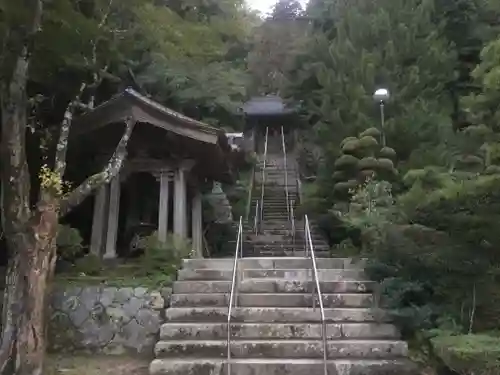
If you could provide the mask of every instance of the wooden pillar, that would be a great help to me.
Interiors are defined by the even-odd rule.
[[[166,170],[161,172],[160,177],[160,187],[159,204],[158,231],[158,239],[162,242],[166,242],[168,233],[169,217],[169,198],[170,194],[169,189],[169,183],[170,179],[169,172],[170,171]]]
[[[90,250],[91,254],[101,257],[104,249],[104,244],[106,240],[107,220],[106,212],[108,204],[109,194],[109,185],[107,184],[100,187],[94,195],[94,203],[92,227]]]
[[[186,186],[186,179],[185,172],[182,168],[178,168],[175,174],[174,187],[174,233],[178,236],[182,238],[186,238],[187,211],[186,206],[187,195]]]
[[[202,197],[200,192],[196,191],[193,197],[192,202],[192,245],[198,259],[203,257],[203,239],[202,216]]]
[[[174,233],[179,237],[185,239],[187,238],[187,193],[186,176],[190,169],[195,165],[191,160],[185,160],[176,170],[174,182]]]
[[[108,219],[106,241],[106,250],[104,255],[104,259],[112,259],[116,258],[116,247],[118,228],[119,213],[120,197],[120,178],[119,174],[114,177],[110,184],[109,202]]]

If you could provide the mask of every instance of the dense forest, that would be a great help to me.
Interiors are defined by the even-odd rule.
[[[241,0],[0,0],[0,92],[2,120],[1,195],[3,234],[17,273],[8,273],[7,286],[19,279],[19,288],[12,287],[3,302],[0,373],[8,373],[7,358],[17,350],[16,374],[37,374],[43,361],[43,326],[35,321],[43,314],[44,298],[19,306],[15,300],[36,280],[31,296],[43,290],[52,273],[57,224],[74,195],[77,200],[111,178],[121,159],[118,147],[110,168],[76,189],[66,187],[64,178],[67,137],[72,117],[91,109],[129,86],[186,115],[226,129],[241,129],[240,104],[251,95],[274,93],[299,107],[301,127],[297,154],[305,184],[306,199],[300,209],[311,214],[330,241],[334,255],[369,257],[369,275],[381,283],[380,295],[416,349],[416,359],[443,364],[460,374],[497,374],[500,370],[498,320],[500,315],[498,235],[500,219],[500,149],[498,100],[500,96],[500,1],[490,0],[311,0],[304,10],[296,0],[279,0],[270,15],[261,18]],[[379,107],[371,96],[377,88],[387,88],[392,96],[384,103],[385,120],[382,128]],[[127,133],[121,139],[126,147]]]

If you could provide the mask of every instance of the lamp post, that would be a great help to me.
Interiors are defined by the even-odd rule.
[[[380,105],[381,123],[382,142],[382,146],[385,147],[386,143],[384,125],[385,125],[384,108],[385,102],[390,98],[390,94],[388,90],[389,89],[382,88],[378,88],[373,95],[373,99]]]

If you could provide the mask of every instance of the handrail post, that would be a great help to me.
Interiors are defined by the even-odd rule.
[[[257,200],[256,205],[254,220],[254,232],[257,236],[258,230],[258,224],[259,206],[259,200],[258,202]]]
[[[235,256],[233,265],[233,269],[231,287],[230,291],[228,311],[227,322],[227,375],[231,375],[231,349],[230,345],[231,333],[231,315],[234,302],[234,307],[238,306],[237,305],[237,290],[235,289],[236,285],[238,269],[238,261],[242,253],[243,241],[243,236],[242,217],[240,217],[239,224],[236,246]],[[234,299],[236,294],[236,300]]]
[[[263,220],[264,192],[265,184],[265,180],[266,174],[265,176],[267,157],[268,137],[268,127],[266,127],[265,139],[264,150],[264,156],[262,172],[261,196],[260,213],[259,222],[259,226],[262,222]]]
[[[284,159],[285,179],[285,192],[286,196],[287,212],[288,218],[290,221],[290,204],[289,200],[288,183],[288,179],[287,158],[285,141],[284,132],[284,128],[285,127],[281,126],[281,130],[282,146]]]

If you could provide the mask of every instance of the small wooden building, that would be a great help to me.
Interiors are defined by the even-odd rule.
[[[118,176],[97,191],[94,197],[90,240],[90,251],[107,259],[117,258],[117,243],[127,247],[127,234],[135,227],[142,225],[156,226],[160,240],[166,240],[168,231],[180,237],[192,239],[194,251],[201,257],[203,244],[202,217],[202,192],[211,188],[214,181],[232,183],[232,169],[230,161],[231,148],[223,131],[195,120],[169,109],[131,89],[127,90],[74,121],[70,135],[72,165],[77,165],[88,174],[100,171],[112,155],[123,132],[125,119],[130,118],[136,122],[128,144],[126,160]],[[77,177],[79,170],[72,170],[73,175]]]
[[[268,128],[269,136],[279,140],[278,136],[281,132],[281,127],[283,127],[285,134],[289,140],[293,138],[293,131],[296,127],[298,122],[297,113],[296,109],[287,105],[279,96],[273,95],[265,95],[267,96],[253,97],[242,106],[242,111],[245,118],[245,138],[247,141],[247,148],[257,152],[263,152],[258,148],[264,146],[262,141]]]

